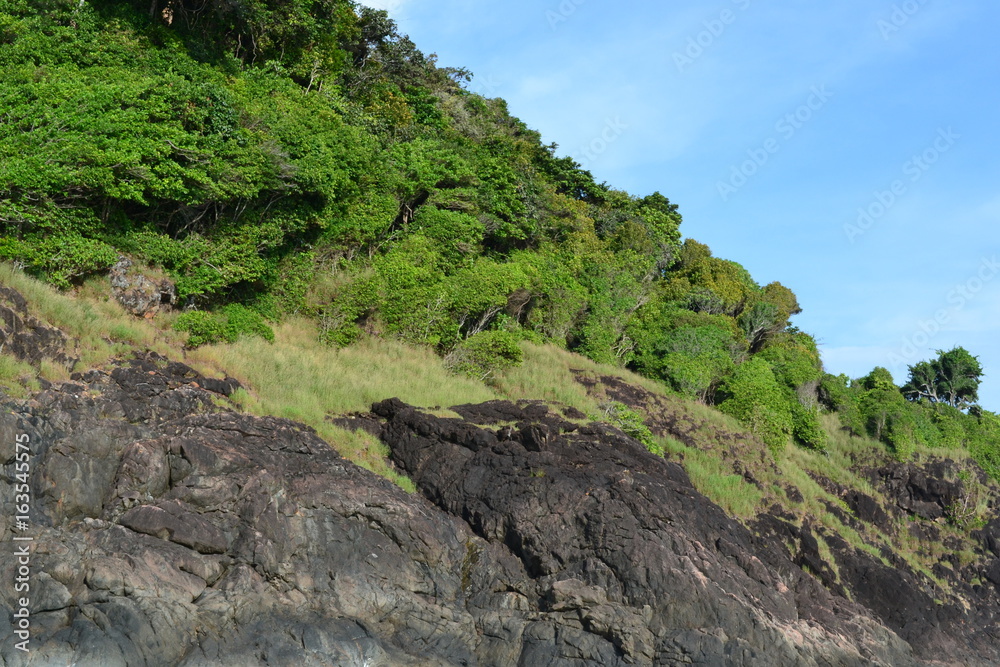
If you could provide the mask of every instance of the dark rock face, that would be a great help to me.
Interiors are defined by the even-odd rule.
[[[47,326],[29,314],[26,300],[21,294],[10,288],[0,286],[0,350],[36,366],[44,359],[49,359],[68,368],[72,368],[76,360],[67,352],[68,340],[64,333],[58,329]]]
[[[981,530],[977,532],[978,537],[989,551],[998,558],[1000,558],[1000,517],[994,519]]]
[[[512,404],[456,409],[459,413],[506,421],[524,420],[515,428],[502,428],[496,437],[465,422],[431,417],[393,400],[374,405],[373,412],[389,420],[383,433],[397,465],[409,474],[426,496],[452,516],[462,518],[487,544],[504,547],[522,564],[524,580],[499,582],[501,586],[522,592],[536,619],[507,638],[523,642],[515,659],[495,664],[775,664],[911,664],[908,645],[872,619],[865,609],[832,595],[770,542],[758,539],[694,490],[681,467],[652,455],[617,431],[598,426],[579,427],[549,414],[530,420]],[[473,580],[487,572],[476,568]]]
[[[925,469],[910,465],[896,465],[880,468],[874,476],[877,483],[881,483],[890,497],[894,499],[900,508],[926,519],[937,519],[944,516],[949,506],[961,496],[962,487],[960,482],[950,482],[946,479],[948,471],[945,462],[938,462]]]
[[[872,524],[884,530],[888,530],[891,523],[891,517],[874,498],[866,494],[856,490],[849,490],[841,495],[848,506],[857,516],[861,521]]]
[[[464,607],[471,558],[487,563],[493,552],[458,521],[447,518],[420,499],[343,460],[310,430],[289,421],[217,412],[202,379],[182,365],[143,359],[109,373],[89,372],[72,383],[54,386],[29,403],[7,405],[0,419],[6,487],[13,482],[14,435],[27,433],[32,441],[33,537],[32,641],[30,658],[13,648],[10,626],[0,627],[0,664],[161,665],[433,665],[474,661],[478,641],[475,619]],[[4,552],[11,551],[12,494],[3,493]],[[12,589],[4,584],[0,614],[13,613]],[[0,563],[2,581],[13,581],[12,559],[9,552]]]
[[[837,596],[796,563],[810,551],[805,531],[782,516],[763,515],[761,537],[730,519],[692,487],[681,467],[652,455],[615,429],[572,423],[545,404],[499,402],[454,408],[467,419],[438,419],[391,399],[344,423],[382,434],[397,464],[422,490],[413,496],[341,458],[309,429],[286,420],[239,415],[216,407],[237,386],[229,381],[210,382],[185,365],[147,354],[108,373],[90,370],[23,403],[6,403],[0,415],[0,463],[4,464],[0,579],[12,582],[14,436],[28,433],[32,444],[32,654],[14,650],[11,631],[0,623],[0,664],[159,665],[709,665],[919,665],[896,620],[874,602]],[[981,665],[997,657],[950,612],[932,619],[938,632],[919,645],[919,656]],[[886,580],[905,589],[909,584],[863,568],[851,586]],[[0,613],[14,613],[11,586],[0,585]]]

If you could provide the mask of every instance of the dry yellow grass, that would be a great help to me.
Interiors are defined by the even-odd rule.
[[[598,399],[588,395],[585,387],[575,380],[573,370],[583,371],[592,374],[615,376],[659,394],[665,393],[662,385],[624,369],[608,365],[598,364],[584,357],[552,345],[539,345],[525,342],[521,344],[524,352],[524,360],[521,365],[505,372],[495,379],[493,383],[499,393],[512,400],[526,399],[556,402],[570,405],[588,414],[596,414],[600,412]]]
[[[273,345],[257,337],[184,351],[184,335],[171,330],[177,313],[165,313],[148,322],[131,316],[109,297],[106,281],[87,281],[74,295],[59,292],[8,265],[0,264],[0,283],[18,290],[27,298],[32,315],[72,336],[79,369],[105,365],[114,358],[131,355],[135,349],[151,349],[175,359],[182,359],[207,375],[237,377],[246,388],[232,397],[236,407],[255,414],[286,417],[309,425],[344,457],[413,491],[412,483],[392,468],[385,445],[365,432],[352,433],[332,425],[329,416],[368,410],[373,402],[393,397],[444,416],[449,406],[498,398],[542,400],[570,405],[590,415],[601,415],[600,398],[593,396],[575,379],[574,370],[593,376],[613,376],[663,397],[670,394],[661,384],[616,367],[598,364],[555,346],[523,343],[524,363],[492,380],[492,386],[450,373],[433,351],[379,339],[366,339],[344,350],[320,344],[313,321],[294,317],[277,326]],[[669,439],[658,440],[668,455],[681,461],[697,489],[736,517],[749,521],[766,505],[785,497],[784,487],[795,487],[803,495],[803,503],[782,502],[795,514],[844,537],[852,545],[876,556],[884,544],[903,556],[915,570],[928,574],[940,554],[924,553],[903,528],[887,534],[866,526],[860,532],[845,525],[829,506],[848,511],[839,498],[825,490],[809,475],[822,475],[839,484],[879,497],[877,490],[857,470],[859,462],[869,465],[889,457],[881,444],[846,434],[833,414],[822,417],[830,445],[824,454],[790,446],[777,462],[778,471],[756,470],[764,490],[733,474],[714,441],[717,429],[738,434],[744,428],[736,421],[707,406],[673,397],[688,416],[705,424],[692,435],[701,441],[695,449]],[[38,389],[37,375],[54,382],[68,379],[69,369],[44,361],[38,370],[0,352],[0,389],[11,396],[25,397]],[[948,455],[960,461],[968,455],[960,451],[919,450],[918,457]],[[944,524],[940,529],[961,539],[968,537]]]
[[[205,346],[187,353],[187,362],[203,372],[218,375],[228,374],[238,379],[248,389],[234,397],[242,408],[254,414],[280,416],[310,425],[342,455],[365,468],[394,480],[405,488],[412,489],[412,484],[397,473],[388,462],[386,447],[375,438],[363,433],[351,433],[329,424],[328,417],[345,413],[368,411],[374,402],[395,396],[414,406],[437,409],[463,403],[487,401],[498,396],[481,382],[450,374],[433,351],[379,339],[366,339],[348,348],[338,349],[321,344],[313,322],[305,318],[292,318],[275,328],[275,342],[271,344],[259,338],[242,338],[235,343]]]
[[[80,288],[78,296],[60,292],[48,285],[34,279],[9,264],[0,263],[0,285],[11,287],[21,293],[27,301],[31,315],[61,330],[72,338],[70,353],[80,358],[79,369],[103,366],[112,358],[130,354],[135,349],[150,349],[163,354],[178,354],[181,343],[180,336],[168,328],[161,328],[161,322],[153,322],[134,317],[128,313],[101,288],[102,281],[90,281]],[[63,379],[58,371],[56,375],[49,374],[56,369],[42,367],[42,376],[51,381]]]
[[[242,338],[235,343],[206,346],[188,353],[189,363],[214,369],[216,373],[228,373],[248,386],[267,409],[280,416],[296,419],[309,415],[325,415],[368,410],[373,402],[394,397],[420,407],[449,406],[462,403],[487,401],[497,396],[481,382],[450,374],[433,351],[379,339],[366,339],[348,348],[334,348],[319,342],[315,325],[306,318],[293,318],[275,328],[275,342],[271,344],[259,338]]]

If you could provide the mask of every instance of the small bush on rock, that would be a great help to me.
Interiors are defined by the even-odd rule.
[[[614,401],[601,406],[604,411],[604,417],[607,422],[644,445],[652,452],[659,455],[663,455],[663,448],[656,440],[649,428],[645,425],[642,414],[619,402]]]

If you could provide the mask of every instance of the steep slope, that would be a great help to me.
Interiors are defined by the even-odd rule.
[[[823,665],[991,664],[1000,661],[996,638],[1000,521],[993,512],[977,536],[987,577],[977,587],[956,585],[967,573],[955,568],[956,589],[940,600],[928,595],[925,581],[899,558],[888,564],[777,505],[741,524],[696,490],[681,465],[655,455],[617,429],[587,420],[577,408],[527,401],[456,405],[449,419],[389,399],[375,404],[371,413],[340,418],[342,424],[379,434],[400,471],[410,476],[420,493],[412,495],[343,459],[308,427],[286,420],[232,412],[238,381],[211,378],[156,353],[132,353],[128,359],[53,384],[24,400],[2,399],[3,535],[31,536],[31,654],[15,649],[14,625],[0,639],[3,664],[194,665],[694,664]],[[901,510],[852,489],[838,489],[859,521],[878,523],[904,510],[933,516],[956,491],[944,468],[896,465],[876,474]],[[26,530],[13,524],[18,435],[30,439],[30,522]],[[678,404],[669,425],[666,402],[648,420],[654,428],[690,435],[691,411]],[[620,397],[663,402],[639,386],[607,381]],[[15,581],[17,543],[4,539],[3,581]],[[733,433],[714,442],[766,452],[751,436]],[[19,608],[13,589],[5,584],[1,601],[10,616]],[[743,455],[749,475],[761,470]],[[19,330],[43,331],[44,321]]]
[[[392,402],[374,408],[389,418],[387,439],[428,496],[437,497],[445,512],[342,460],[307,429],[283,420],[252,418],[215,410],[201,378],[182,365],[148,357],[108,373],[94,372],[47,390],[25,404],[7,404],[2,426],[8,451],[16,434],[28,434],[32,444],[32,528],[33,541],[31,659],[37,664],[60,662],[109,665],[238,664],[669,664],[688,657],[704,664],[784,664],[909,662],[907,646],[858,608],[827,593],[818,582],[763,545],[693,490],[679,467],[660,461],[620,434],[600,428],[572,426],[573,442],[554,437],[565,424],[542,413],[518,433],[530,449],[466,423],[439,420]],[[5,665],[27,664],[8,630],[2,636]],[[14,558],[5,558],[4,581],[14,580]],[[5,594],[5,612],[14,613],[14,602]],[[4,518],[15,514],[7,501]]]
[[[347,0],[0,1],[0,261],[0,323],[4,536],[33,538],[29,568],[21,541],[5,540],[3,601],[19,628],[29,610],[33,653],[24,655],[8,633],[0,653],[7,664],[816,664],[996,664],[1000,576],[1000,416],[974,405],[982,367],[961,347],[918,365],[922,380],[900,389],[885,368],[858,379],[825,375],[815,339],[790,324],[800,307],[793,291],[777,282],[761,286],[742,266],[681,235],[679,207],[658,192],[638,197],[602,184],[513,116],[503,101],[470,93],[466,70],[439,67],[380,13]],[[937,374],[964,379],[960,400],[935,403]],[[57,293],[24,276],[22,268],[64,291]]]

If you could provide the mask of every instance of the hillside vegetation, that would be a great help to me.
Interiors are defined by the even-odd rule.
[[[0,259],[11,263],[2,278],[30,292],[41,317],[78,337],[81,366],[98,365],[139,346],[182,356],[210,372],[235,375],[248,389],[235,399],[243,409],[304,420],[353,459],[395,478],[376,439],[342,433],[326,419],[394,394],[416,405],[441,407],[500,396],[558,401],[620,426],[658,452],[682,457],[699,484],[730,510],[747,516],[791,482],[808,499],[821,496],[809,471],[859,484],[847,471],[860,458],[971,457],[994,478],[1000,477],[1000,418],[975,404],[981,369],[976,358],[960,347],[913,366],[909,384],[898,388],[884,368],[856,380],[824,374],[815,339],[789,322],[801,310],[793,291],[779,283],[759,285],[745,269],[681,233],[679,208],[659,192],[637,197],[600,182],[509,113],[505,102],[467,91],[468,71],[440,66],[399,32],[388,15],[345,0],[128,1],[0,0]],[[763,446],[755,486],[718,455],[709,436],[683,443],[657,432],[649,408],[595,396],[576,380],[581,373],[626,379],[702,424],[721,424]],[[147,322],[114,310],[101,281],[122,254],[170,278],[178,309]],[[8,390],[69,374],[49,363],[36,369],[0,356]],[[71,302],[24,279],[18,270],[87,298]]]

